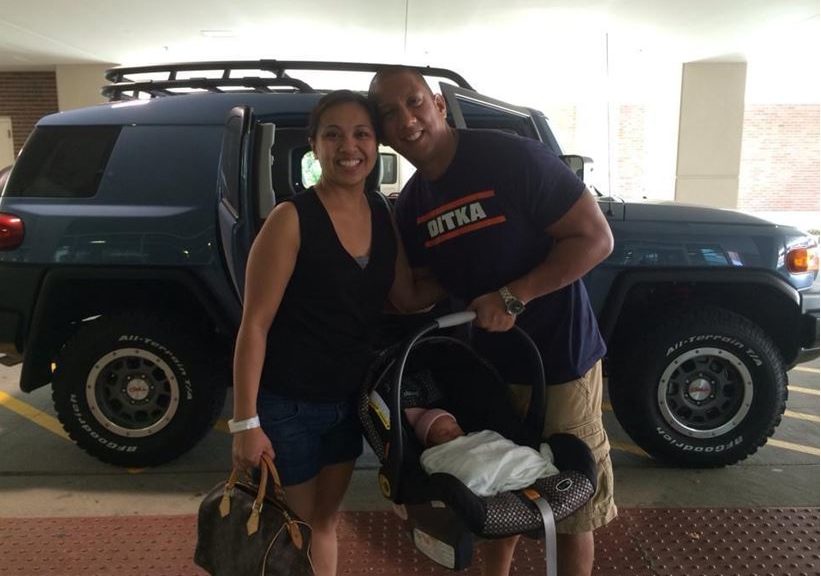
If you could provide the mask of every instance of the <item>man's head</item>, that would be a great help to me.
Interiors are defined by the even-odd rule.
[[[405,157],[428,177],[440,175],[448,165],[455,149],[455,135],[446,120],[446,105],[442,96],[433,93],[421,74],[415,70],[399,66],[383,68],[371,80],[368,97],[376,107],[379,123],[380,135],[383,141]]]

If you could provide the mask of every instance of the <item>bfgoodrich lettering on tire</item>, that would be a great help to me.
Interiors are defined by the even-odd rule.
[[[735,463],[755,452],[772,435],[784,412],[787,394],[785,369],[777,349],[760,328],[745,318],[722,309],[705,307],[678,314],[631,343],[621,343],[621,350],[629,350],[613,367],[609,389],[615,413],[623,427],[638,444],[654,457],[677,465],[710,467]]]
[[[207,354],[207,343],[199,342],[195,335],[186,330],[184,320],[166,321],[140,316],[131,315],[97,319],[87,323],[69,340],[61,351],[53,381],[53,401],[60,420],[71,438],[86,451],[105,462],[130,467],[157,465],[175,458],[189,449],[211,428],[224,402],[225,382],[215,375]]]

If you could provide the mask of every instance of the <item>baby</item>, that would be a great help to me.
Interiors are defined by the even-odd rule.
[[[559,470],[552,464],[552,452],[547,444],[542,444],[539,451],[516,444],[494,431],[486,430],[465,434],[452,414],[442,409],[409,408],[404,411],[409,423],[413,426],[416,437],[425,448],[420,458],[420,464],[427,474],[446,473],[453,475],[479,496],[489,496],[497,493],[524,488],[533,484],[537,479],[557,474]]]

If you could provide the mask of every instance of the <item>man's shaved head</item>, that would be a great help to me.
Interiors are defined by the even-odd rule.
[[[416,78],[427,90],[433,96],[433,92],[422,74],[417,70],[410,67],[400,65],[384,66],[375,74],[370,83],[368,93],[368,100],[375,101],[376,97],[376,91],[380,82],[391,76],[399,74],[407,74]]]

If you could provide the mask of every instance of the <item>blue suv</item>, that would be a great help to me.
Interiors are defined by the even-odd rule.
[[[380,65],[307,62],[258,61],[201,63],[114,69],[107,74],[109,103],[41,118],[14,165],[0,199],[0,352],[4,363],[22,362],[20,387],[25,393],[50,384],[58,417],[74,442],[103,461],[133,467],[161,464],[187,451],[215,424],[231,379],[231,352],[241,313],[242,284],[249,245],[274,203],[306,188],[307,118],[322,93],[301,77],[318,77],[322,69],[371,75]],[[640,446],[657,458],[682,466],[717,466],[738,462],[764,444],[780,421],[787,395],[786,370],[796,363],[818,356],[818,297],[809,293],[818,270],[815,240],[800,231],[738,213],[665,202],[633,203],[602,195],[598,201],[613,230],[616,246],[611,256],[584,278],[610,350],[606,363],[611,401],[620,423]],[[443,69],[419,68],[425,76],[439,78],[454,126],[500,129],[543,140],[558,156],[563,153],[542,113],[477,95],[460,75]],[[562,158],[583,177],[586,160],[575,155]]]

